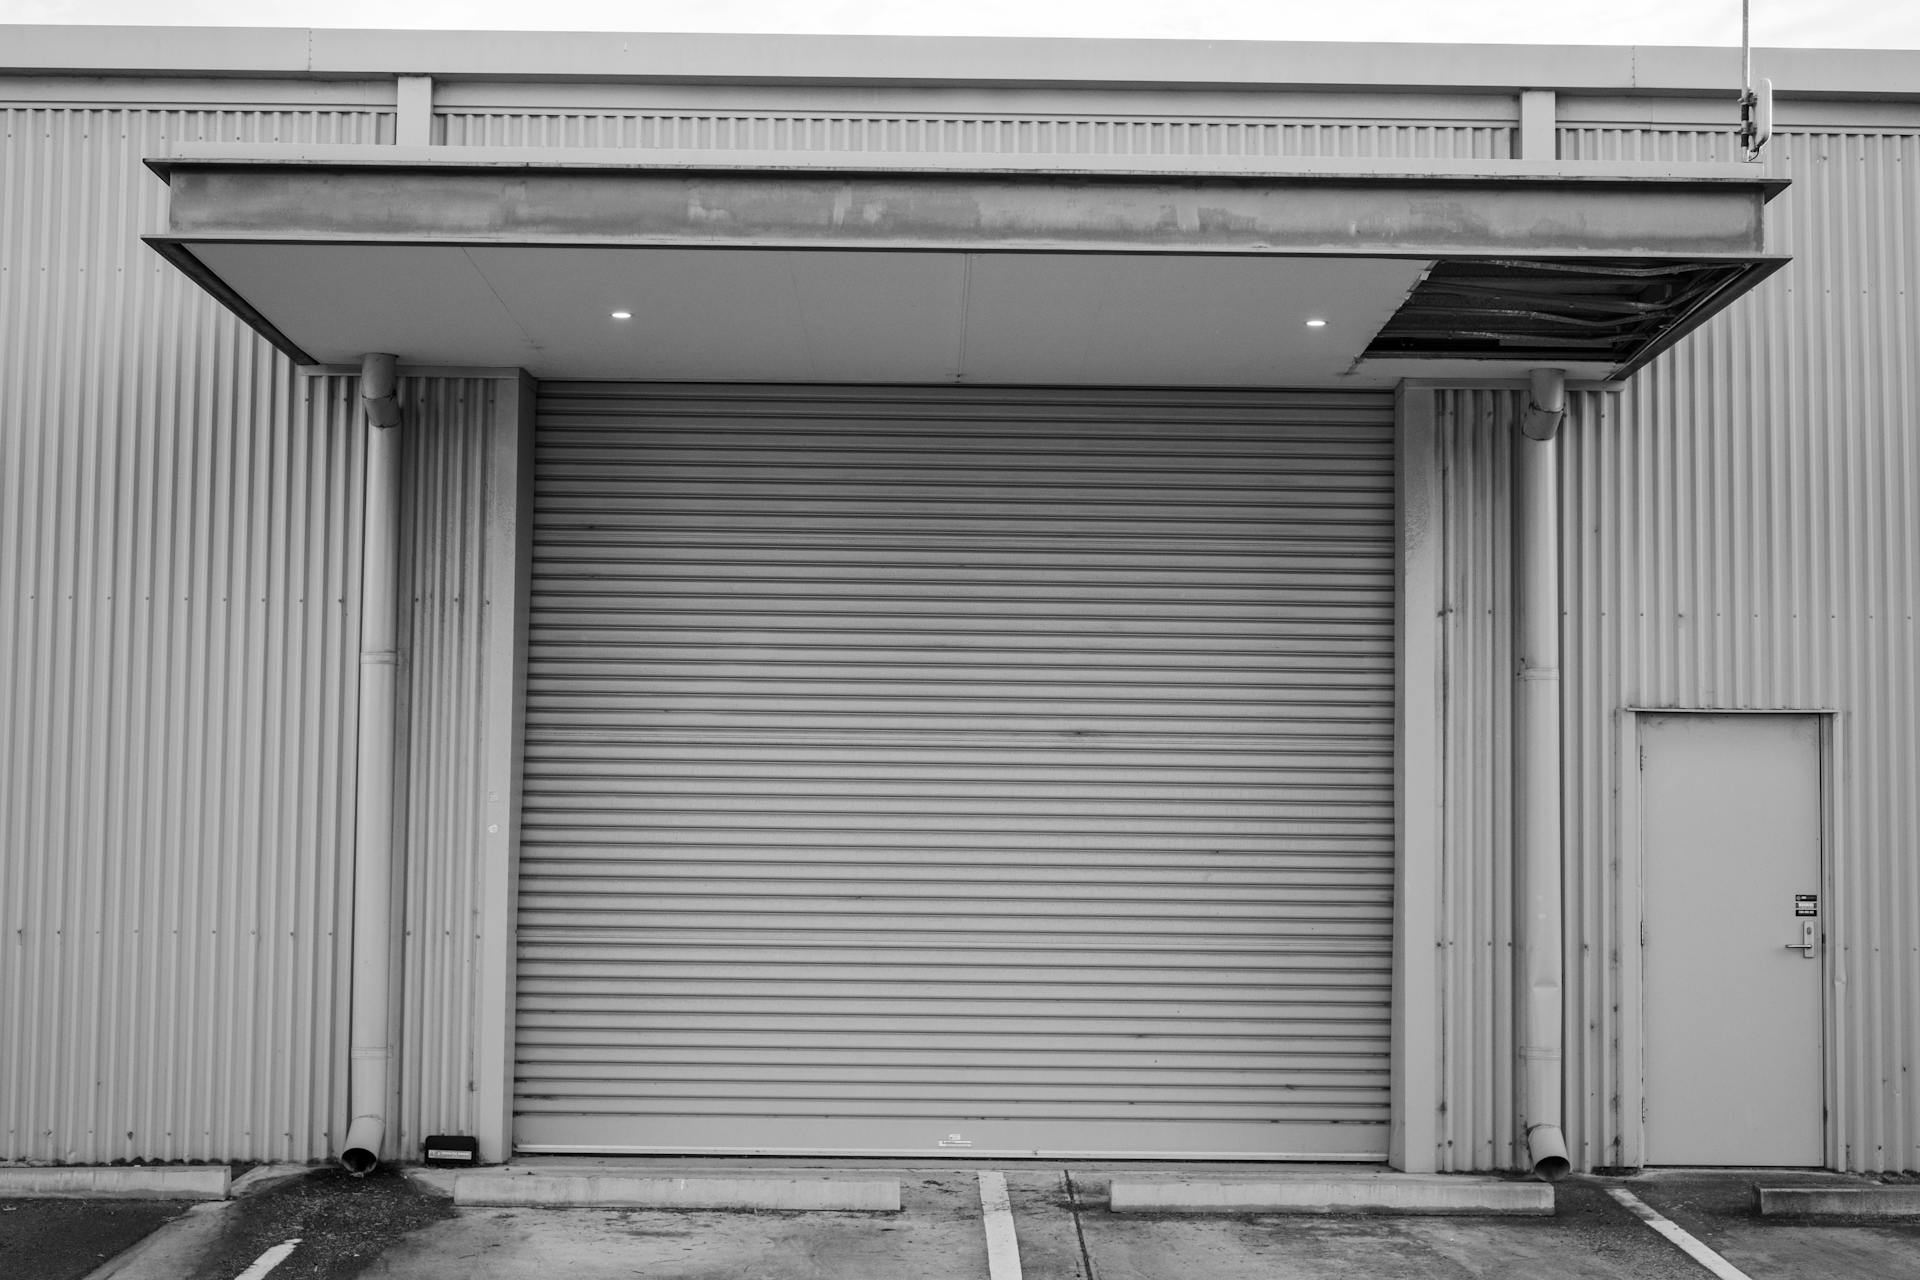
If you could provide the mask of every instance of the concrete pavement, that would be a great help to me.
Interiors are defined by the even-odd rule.
[[[1913,1280],[1920,1275],[1920,1227],[1760,1219],[1754,1210],[1754,1174],[1707,1174],[1630,1180],[1575,1178],[1559,1184],[1549,1216],[1111,1213],[1111,1169],[1004,1165],[1023,1280],[1464,1280],[1551,1275],[1578,1280],[1702,1280],[1711,1273],[1609,1198],[1609,1187],[1625,1185],[1747,1263],[1749,1280]],[[666,1212],[654,1210],[469,1208],[398,1243],[364,1274],[427,1280],[506,1280],[558,1271],[585,1280],[827,1280],[1002,1280],[991,1273],[976,1170],[967,1166],[925,1170],[891,1169],[902,1189],[899,1214]]]
[[[702,1280],[902,1280],[985,1280],[986,1251],[976,1173],[952,1169],[931,1171],[898,1170],[902,1207],[899,1213],[485,1208],[461,1208],[457,1217],[416,1233],[393,1248],[363,1274],[438,1280],[487,1280],[564,1274],[571,1280],[630,1280],[634,1277],[698,1277]]]
[[[506,1280],[559,1274],[582,1280],[1013,1280],[1080,1280],[1484,1280],[1551,1275],[1579,1280],[1699,1280],[1713,1274],[1612,1196],[1622,1189],[1723,1260],[1732,1280],[1913,1280],[1920,1275],[1920,1221],[1761,1217],[1754,1187],[1872,1188],[1872,1181],[1835,1175],[1749,1172],[1664,1173],[1629,1179],[1573,1178],[1558,1184],[1547,1215],[1113,1212],[1114,1180],[1273,1181],[1271,1170],[1078,1164],[950,1162],[932,1167],[793,1161],[686,1168],[656,1160],[599,1162],[601,1181],[679,1179],[710,1192],[727,1179],[752,1191],[754,1181],[863,1180],[898,1187],[900,1209],[758,1210],[456,1205],[451,1194],[457,1174],[429,1171],[357,1181],[320,1168],[241,1201],[198,1207],[110,1271],[116,1280],[232,1280],[262,1250],[296,1237],[303,1241],[273,1275],[328,1280],[363,1275],[429,1280]],[[565,1178],[558,1162],[529,1164],[552,1183]],[[1331,1175],[1383,1183],[1378,1171],[1344,1170]]]

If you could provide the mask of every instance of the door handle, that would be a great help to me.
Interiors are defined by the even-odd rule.
[[[1816,924],[1811,920],[1802,922],[1801,928],[1802,940],[1797,943],[1784,944],[1784,949],[1801,951],[1804,958],[1813,960],[1818,946]]]

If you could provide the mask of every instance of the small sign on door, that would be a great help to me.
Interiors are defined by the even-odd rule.
[[[1804,894],[1796,894],[1795,901],[1795,917],[1817,917],[1819,913],[1819,902],[1818,895]]]

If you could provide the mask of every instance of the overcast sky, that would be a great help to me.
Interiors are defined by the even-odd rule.
[[[1470,41],[1499,43],[1739,45],[1741,0],[807,0],[505,0],[161,0],[0,0],[0,19],[8,22],[640,31],[702,31],[1140,37],[1202,39]],[[1752,0],[1753,42],[1759,46],[1920,48],[1920,0]]]

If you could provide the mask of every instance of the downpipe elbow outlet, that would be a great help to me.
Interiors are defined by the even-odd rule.
[[[1566,1176],[1571,1168],[1566,1142],[1559,1125],[1541,1124],[1530,1129],[1527,1134],[1527,1141],[1529,1161],[1533,1174],[1544,1181],[1555,1182]]]
[[[381,353],[369,353],[363,357],[360,389],[367,420],[370,426],[384,429],[396,427],[401,423],[401,412],[397,394],[397,355]]]
[[[360,1115],[353,1118],[338,1158],[343,1168],[355,1177],[365,1177],[379,1166],[379,1153],[384,1134],[384,1119],[376,1115]]]
[[[1559,369],[1536,369],[1531,372],[1529,401],[1522,416],[1521,429],[1526,438],[1542,442],[1554,439],[1563,423],[1566,407],[1564,371]]]

